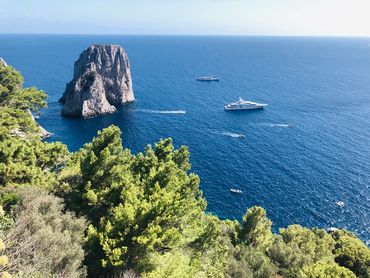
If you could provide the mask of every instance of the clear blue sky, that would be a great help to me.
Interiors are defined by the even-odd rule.
[[[32,0],[0,0],[0,33],[53,33],[76,34],[206,34],[215,35],[219,34],[228,35],[293,35],[370,36],[370,0],[156,0]]]

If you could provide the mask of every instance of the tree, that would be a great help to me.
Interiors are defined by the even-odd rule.
[[[46,106],[46,94],[34,88],[23,88],[23,79],[19,72],[10,66],[5,66],[1,64],[0,67],[0,185],[4,186],[11,185],[22,184],[50,186],[55,178],[53,172],[65,159],[67,155],[67,148],[63,145],[59,143],[46,144],[40,141],[40,128],[33,118],[30,110],[36,111]]]
[[[30,88],[23,88],[23,78],[20,73],[16,71],[13,67],[0,64],[0,140],[11,137],[17,136],[26,138],[33,137],[39,137],[40,132],[40,128],[34,120],[30,111],[37,111],[46,106],[46,94],[42,91],[39,90],[34,87]]]
[[[0,64],[0,106],[3,106],[8,103],[6,103],[8,99],[9,95],[13,94],[16,91],[21,89],[23,85],[23,78],[20,73],[10,66],[5,66],[2,64]]]
[[[43,92],[35,88],[35,87],[23,89],[23,78],[20,73],[10,66],[5,66],[1,64],[0,67],[0,106],[6,106],[10,108],[14,108],[22,110],[31,110],[35,111],[43,107],[46,107],[46,94]]]
[[[232,257],[233,259],[230,260],[226,273],[226,277],[238,277],[269,278],[275,273],[275,266],[271,262],[264,252],[248,246],[242,245],[237,245],[234,249]]]
[[[315,228],[311,229],[305,228],[299,225],[292,225],[285,229],[280,229],[280,235],[276,236],[275,237],[272,244],[267,252],[272,261],[279,267],[279,273],[289,277],[296,277],[303,266],[311,265],[317,262],[334,263],[334,258],[332,251],[334,248],[334,241],[330,235],[324,230]]]
[[[332,233],[332,235],[335,241],[335,248],[334,250],[335,260],[339,265],[347,268],[351,270],[359,277],[370,277],[370,249],[360,240],[353,234],[347,231],[343,230],[339,230]]]
[[[286,271],[295,272],[301,268],[305,264],[307,260],[306,261],[305,255],[298,245],[294,244],[289,244],[285,243],[281,236],[276,236],[271,246],[268,251],[268,256],[276,266],[280,269],[280,273],[288,273]]]
[[[21,185],[36,185],[48,188],[52,187],[56,182],[56,173],[63,164],[68,160],[68,151],[65,145],[58,143],[50,143],[42,142],[38,139],[27,139],[17,138],[11,138],[0,141],[0,185],[4,186]]]
[[[170,139],[163,140],[156,144],[155,149],[148,145],[144,154],[140,153],[134,157],[128,150],[123,149],[120,130],[116,127],[112,126],[98,133],[91,143],[85,145],[71,161],[75,161],[61,172],[61,182],[69,192],[65,195],[67,199],[78,212],[84,214],[92,221],[88,231],[88,240],[87,244],[89,252],[87,260],[93,271],[100,271],[104,269],[111,271],[119,271],[124,268],[136,270],[143,273],[151,270],[153,266],[149,258],[154,254],[163,254],[183,247],[202,238],[211,224],[214,232],[218,224],[204,215],[205,202],[198,188],[199,179],[196,175],[186,173],[190,167],[188,150],[184,147],[175,150]],[[201,226],[197,220],[207,219]],[[207,245],[210,239],[199,244]],[[70,185],[69,181],[78,182]]]
[[[334,248],[334,241],[330,235],[324,230],[315,228],[311,229],[305,228],[299,225],[292,225],[285,229],[280,229],[280,234],[286,244],[292,247],[297,248],[301,250],[305,257],[302,262],[302,264],[309,264],[320,261],[325,262],[333,262],[333,257],[332,252]]]
[[[198,219],[200,224],[193,223],[193,231],[197,229],[202,232],[188,245],[191,249],[186,252],[192,254],[191,264],[194,270],[196,277],[224,277],[225,270],[227,267],[229,254],[232,247],[230,236],[233,232],[233,228],[228,223],[221,221],[215,216],[207,214]]]
[[[309,265],[302,268],[301,275],[305,278],[356,278],[356,275],[352,272],[346,268],[339,266],[338,265],[333,263],[331,264],[327,264],[319,262],[312,265]]]
[[[162,254],[156,253],[152,253],[149,259],[154,267],[153,270],[149,271],[142,276],[148,278],[156,278],[161,277],[176,278],[174,277],[190,278],[195,277],[195,273],[194,268],[191,267],[190,256],[186,255],[187,254],[182,254],[180,250],[176,250]]]
[[[241,225],[240,239],[248,245],[252,247],[257,248],[264,250],[270,245],[273,237],[272,236],[271,227],[272,223],[266,216],[266,211],[262,207],[257,206],[249,208],[243,218],[243,221]]]

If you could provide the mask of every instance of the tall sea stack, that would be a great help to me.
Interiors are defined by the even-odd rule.
[[[59,101],[64,104],[62,111],[63,115],[87,118],[116,112],[116,106],[135,100],[132,87],[132,83],[129,60],[126,52],[120,45],[92,45],[81,53],[78,60],[74,63],[74,74],[73,78],[66,86],[65,92]]]

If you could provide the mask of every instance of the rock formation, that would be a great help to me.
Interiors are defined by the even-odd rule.
[[[65,92],[59,101],[64,104],[62,111],[63,115],[82,117],[87,118],[116,112],[116,106],[135,100],[132,87],[132,82],[128,57],[126,52],[120,45],[92,45],[81,53],[78,60],[74,63],[74,77],[66,86]]]
[[[7,65],[7,64],[4,59],[0,57],[0,65],[2,65],[6,67]]]

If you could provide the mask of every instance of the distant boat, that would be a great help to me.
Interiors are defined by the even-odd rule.
[[[229,190],[233,193],[237,193],[239,194],[243,193],[242,190],[238,189],[231,189]]]
[[[336,201],[336,205],[341,208],[345,206],[345,203],[342,201]]]
[[[239,100],[236,102],[231,103],[224,106],[224,110],[230,111],[237,110],[247,110],[262,109],[268,105],[266,104],[258,103],[250,101],[246,101],[239,97]]]
[[[221,80],[217,77],[215,77],[211,75],[204,75],[206,76],[201,76],[195,79],[198,81],[217,81]]]

